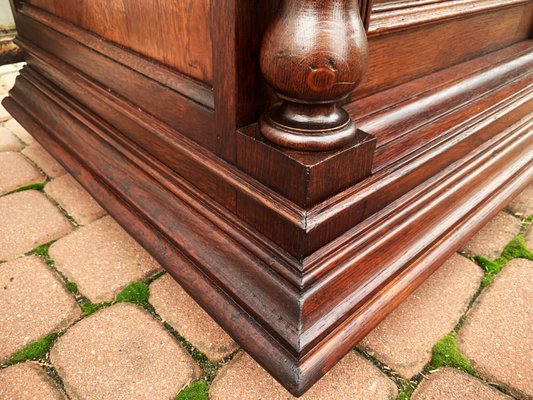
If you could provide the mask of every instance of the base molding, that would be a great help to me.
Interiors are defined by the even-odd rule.
[[[300,395],[312,385],[483,225],[533,179],[533,115],[527,114],[533,95],[528,92],[514,102],[506,102],[508,112],[498,114],[501,125],[494,123],[494,114],[475,122],[477,129],[495,124],[485,140],[390,204],[301,260],[291,257],[247,222],[245,218],[230,211],[172,169],[148,154],[134,142],[89,110],[30,66],[24,70],[4,104],[12,114],[51,154],[55,156],[119,223],[157,259],[197,302],[254,358],[293,394]],[[265,190],[256,182],[258,190]]]

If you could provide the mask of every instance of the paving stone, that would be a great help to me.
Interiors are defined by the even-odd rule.
[[[60,212],[41,192],[29,190],[5,196],[0,198],[0,261],[7,260],[23,254],[38,246],[57,239],[69,233],[72,229],[72,225]]]
[[[491,260],[498,258],[505,247],[514,237],[520,233],[521,225],[521,221],[517,218],[510,215],[504,212],[500,212],[485,226],[464,246],[463,250],[469,253],[487,258]]]
[[[11,354],[28,344],[45,336],[50,333],[61,330],[76,320],[81,314],[81,309],[71,295],[65,290],[60,282],[44,263],[34,256],[17,259],[0,265],[0,328],[0,361],[4,361],[9,358]]]
[[[7,120],[11,119],[11,115],[9,113],[1,103],[0,104],[0,122],[9,121]]]
[[[120,290],[130,282],[140,280],[159,270],[159,264],[110,217],[104,217],[89,225],[82,227],[75,232],[61,239],[52,245],[49,251],[49,255],[55,262],[56,267],[66,275],[71,281],[75,282],[82,293],[95,303],[112,300]]]
[[[65,170],[58,161],[49,154],[42,146],[37,143],[33,143],[22,151],[23,154],[30,159],[49,176],[53,178],[66,174]]]
[[[23,144],[6,128],[0,127],[0,152],[4,152],[13,151],[15,152],[20,150],[23,148]]]
[[[56,178],[46,185],[45,192],[50,196],[80,224],[85,225],[105,215],[105,212],[102,208],[84,189],[71,175],[66,174],[60,177]]]
[[[192,380],[199,376],[199,368],[192,358],[156,320],[139,307],[124,303],[120,303],[111,307],[101,310],[73,326],[59,339],[51,350],[50,359],[63,381],[68,395],[73,399],[95,400],[148,399],[146,400],[171,399]]]
[[[30,144],[35,142],[35,139],[14,119],[12,118],[5,122],[4,126],[12,132],[20,139],[26,144]]]
[[[511,400],[512,398],[487,385],[481,381],[473,377],[458,370],[450,368],[444,368],[430,375],[428,379],[424,380],[412,395],[411,400],[468,400],[477,399],[484,400]]]
[[[420,372],[431,359],[433,345],[453,329],[467,309],[472,298],[479,288],[483,275],[481,268],[465,258],[458,255],[454,255],[362,341],[358,346],[408,379]]]
[[[239,347],[210,316],[198,306],[198,305],[175,281],[170,275],[166,275],[150,284],[150,302],[154,307],[157,313],[188,341],[202,352],[211,360],[215,362],[220,361]]]
[[[515,259],[509,263],[482,294],[468,316],[457,338],[460,350],[471,360],[473,365],[481,375],[492,382],[497,382],[519,397],[533,399],[533,326],[531,322],[533,318],[533,261]]]
[[[0,399],[11,400],[62,400],[66,398],[59,390],[55,382],[51,379],[43,368],[34,363],[27,362],[22,364],[18,364],[2,370],[0,370]]]
[[[7,73],[15,72],[19,71],[25,64],[25,62],[20,63],[8,64],[7,64],[0,66],[0,75],[9,74]]]
[[[394,383],[366,359],[352,351],[304,395],[299,399],[304,400],[368,400],[397,399],[397,389]],[[241,352],[227,365],[220,370],[211,387],[209,395],[210,400],[251,399],[285,400],[295,398],[278,383],[246,353]]]
[[[20,154],[15,152],[0,152],[0,195],[5,194],[15,189],[35,183],[46,181],[46,177]]]
[[[524,216],[528,216],[533,215],[533,184],[531,184],[508,205],[508,209],[514,213],[518,215]]]
[[[13,88],[16,79],[19,74],[18,72],[12,72],[4,74],[0,77],[0,83],[4,92],[8,92]]]

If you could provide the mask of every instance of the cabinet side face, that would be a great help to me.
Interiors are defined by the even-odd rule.
[[[83,1],[61,0],[29,0],[28,3],[104,38],[166,65],[180,72],[204,83],[211,84],[213,76],[212,55],[212,44],[209,23],[209,17],[211,0],[155,0],[148,2],[141,0],[89,0]]]
[[[368,33],[369,43],[369,66],[363,81],[353,94],[353,97],[365,97],[474,58],[509,46],[528,38],[532,29],[533,13],[533,0],[513,0],[497,2],[488,0],[467,0],[460,2],[449,0],[405,0],[399,1],[375,0]]]

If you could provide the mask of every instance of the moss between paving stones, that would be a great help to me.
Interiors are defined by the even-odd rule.
[[[433,356],[431,362],[430,360],[429,368],[433,369],[437,369],[444,366],[452,367],[463,371],[475,376],[479,376],[470,362],[459,350],[456,340],[456,333],[451,333],[443,338],[433,346]]]
[[[199,380],[184,389],[176,396],[175,400],[208,400],[208,396],[209,386],[205,380]]]
[[[127,302],[139,305],[147,305],[149,294],[149,287],[147,283],[141,281],[137,282],[133,282],[120,291],[113,302],[92,303],[89,299],[83,297],[79,299],[79,304],[82,309],[84,316],[88,316],[101,309],[110,306],[115,303]],[[76,294],[79,294],[76,283],[71,282],[67,282],[67,289]]]
[[[66,287],[68,291],[75,294],[78,293],[78,288],[76,283],[69,281],[67,282],[66,283]]]
[[[37,247],[32,250],[32,253],[42,258],[49,258],[49,249],[53,242],[50,242]]]
[[[83,312],[84,316],[88,316],[101,309],[109,306],[113,303],[109,302],[103,302],[95,304],[85,298],[84,298],[79,301],[79,304]]]
[[[149,287],[147,283],[141,281],[137,282],[134,282],[125,287],[116,297],[115,301],[118,303],[123,302],[127,302],[139,305],[143,305],[147,303],[149,298]]]
[[[11,194],[25,191],[30,190],[34,190],[41,191],[44,189],[45,185],[45,183],[43,182],[37,182],[39,183],[35,183],[18,188],[7,193],[8,195]]]
[[[533,260],[533,253],[528,249],[523,235],[518,235],[505,247],[501,255],[498,259],[492,261],[480,256],[474,256],[475,261],[487,272],[483,280],[482,285],[483,288],[489,285],[493,281],[495,277],[509,261],[518,258]]]
[[[43,359],[59,335],[58,333],[52,333],[44,337],[27,345],[22,349],[14,353],[9,360],[8,364],[15,364],[26,361],[31,360],[36,360]]]
[[[410,399],[413,392],[412,390],[408,392],[402,392],[398,394],[397,400],[408,400]]]

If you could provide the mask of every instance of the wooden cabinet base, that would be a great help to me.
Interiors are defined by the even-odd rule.
[[[227,122],[229,102],[222,102],[215,82],[215,96],[206,86],[153,68],[136,54],[117,47],[114,59],[108,56],[112,44],[97,42],[40,10],[22,4],[16,18],[28,63],[3,105],[87,189],[124,228],[156,258],[183,287],[251,356],[296,396],[306,391],[482,226],[533,179],[533,84],[532,79],[533,43],[526,39],[399,84],[343,104],[359,131],[344,147],[316,153],[301,152],[277,146],[260,135],[258,119],[235,114],[232,125]],[[216,141],[225,136],[225,148]]]

